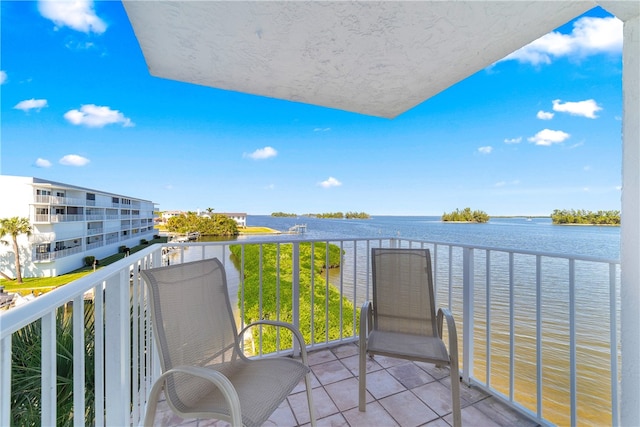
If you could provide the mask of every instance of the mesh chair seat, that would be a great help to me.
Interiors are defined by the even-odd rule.
[[[379,354],[384,356],[408,359],[437,364],[449,364],[449,356],[443,341],[436,337],[427,336],[394,332],[378,331],[372,331],[368,336],[367,351],[372,354]]]
[[[227,376],[236,389],[242,411],[242,421],[245,426],[261,426],[285,399],[309,370],[306,366],[293,359],[283,358],[266,358],[253,360],[249,362],[235,362],[235,366]],[[230,416],[227,403],[223,394],[215,387],[210,393],[204,395],[197,401],[189,407],[184,406],[178,409],[182,412],[210,413],[213,418],[218,414],[226,414]]]

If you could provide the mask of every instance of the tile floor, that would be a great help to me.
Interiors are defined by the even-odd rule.
[[[407,362],[403,360],[377,356],[373,359],[368,359],[367,370],[367,412],[358,412],[358,347],[354,344],[346,344],[334,348],[316,351],[309,353],[309,362],[313,371],[313,396],[318,426],[415,426],[448,427],[452,425],[449,368],[437,368],[432,364]],[[461,385],[462,420],[463,426],[536,426],[536,424],[482,391]],[[309,426],[309,414],[303,381],[288,397],[264,425],[269,426]],[[159,402],[154,426],[229,426],[226,422],[210,420],[183,419],[171,413],[165,402]]]

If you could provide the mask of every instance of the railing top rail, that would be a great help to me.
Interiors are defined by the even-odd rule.
[[[378,241],[395,241],[444,246],[449,246],[486,251],[513,253],[554,258],[561,258],[610,264],[620,264],[620,260],[611,258],[598,257],[585,255],[560,253],[508,248],[456,243],[452,242],[420,240],[397,237],[354,238],[329,238],[311,239],[302,238],[290,239],[279,238],[277,239],[254,239],[205,242],[169,242],[162,245],[165,246],[177,247],[188,246],[229,245],[264,244],[286,244],[306,242],[318,243],[329,242]]]
[[[40,296],[27,304],[21,306],[15,307],[0,314],[0,323],[2,327],[0,330],[0,339],[4,339],[23,327],[50,313],[53,308],[59,307],[90,290],[94,288],[97,284],[101,283],[115,275],[119,274],[122,269],[157,250],[159,244],[155,244],[149,247],[135,253],[134,256],[126,257],[106,267],[100,269],[86,276],[69,283],[53,291]]]

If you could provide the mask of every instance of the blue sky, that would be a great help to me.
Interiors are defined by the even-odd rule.
[[[309,213],[361,211],[376,215],[437,215],[464,207],[483,210],[490,215],[548,215],[555,209],[620,210],[621,191],[622,23],[598,7],[392,120],[186,84],[150,76],[121,2],[1,2],[1,95],[0,174],[42,178],[152,200],[160,210],[206,210],[268,214],[279,211],[301,214]]]

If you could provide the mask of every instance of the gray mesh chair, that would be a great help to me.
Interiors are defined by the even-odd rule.
[[[312,401],[310,376],[305,345],[301,334],[294,326],[282,322],[260,321],[248,326],[238,333],[229,299],[225,271],[221,262],[216,258],[140,271],[150,293],[153,332],[159,352],[162,373],[152,387],[144,421],[145,426],[153,425],[160,392],[164,389],[167,402],[173,412],[184,418],[215,418],[229,422],[234,426],[258,426],[263,424],[304,377],[306,385],[311,424],[315,426],[315,416]],[[286,357],[247,358],[242,352],[239,337],[251,326],[256,324],[284,326],[292,330],[300,345],[302,362]]]
[[[364,412],[366,408],[366,354],[384,356],[433,363],[439,366],[446,365],[450,366],[452,402],[454,426],[461,426],[460,397],[460,381],[458,366],[457,334],[453,317],[447,309],[441,308],[436,317],[430,251],[426,249],[373,248],[372,255],[373,300],[365,302],[361,309],[359,347],[359,410]],[[449,344],[448,351],[442,338],[443,318],[447,321]]]

